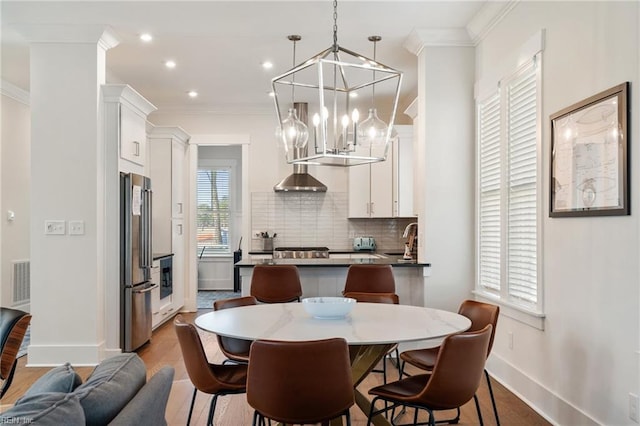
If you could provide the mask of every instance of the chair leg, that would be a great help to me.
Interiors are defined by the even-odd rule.
[[[191,402],[186,425],[189,426],[192,415],[193,410],[197,392],[197,388],[194,387],[194,390]]]
[[[497,426],[500,426],[500,423],[496,404],[492,388],[490,377],[486,369],[484,371],[489,391],[495,417]]]
[[[399,351],[397,347],[395,350],[396,363],[396,367],[398,370],[399,376],[399,380],[403,379],[402,378],[402,372],[400,368],[400,362]]]
[[[351,421],[350,412],[348,408],[345,413],[346,421],[346,425],[349,426],[351,425]]]
[[[474,400],[478,416],[480,426],[483,426],[483,420],[479,403],[478,399],[476,394],[474,394]]]
[[[207,426],[213,426],[213,421],[218,394],[214,394],[212,400],[208,416]]]
[[[252,426],[258,426],[257,420],[258,418],[258,414],[256,410],[254,410],[252,422]]]

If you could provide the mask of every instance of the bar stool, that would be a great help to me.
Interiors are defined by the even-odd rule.
[[[396,293],[394,274],[391,265],[378,265],[368,264],[366,265],[351,265],[348,269],[343,294],[349,292],[374,293]]]
[[[296,301],[300,301],[302,294],[301,284],[298,270],[295,265],[261,265],[254,265],[251,283],[250,295],[255,297],[259,302],[266,303],[283,303]]]

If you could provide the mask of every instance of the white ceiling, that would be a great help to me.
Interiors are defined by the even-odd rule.
[[[107,53],[107,81],[129,84],[163,111],[195,110],[202,111],[239,111],[272,108],[272,100],[268,95],[271,78],[292,67],[292,44],[285,36],[298,33],[303,38],[297,45],[296,60],[300,62],[332,45],[333,9],[331,1],[176,1],[100,1],[43,2],[2,0],[0,13],[2,30],[2,79],[29,91],[29,60],[27,44],[12,26],[19,24],[109,25],[121,41]],[[480,12],[486,1],[377,1],[341,0],[338,4],[338,42],[340,46],[373,57],[373,47],[366,37],[379,34],[382,38],[377,48],[377,60],[405,73],[400,108],[406,107],[416,95],[416,79],[417,57],[403,46],[412,30],[463,30],[476,14]],[[144,32],[150,32],[155,38],[151,43],[142,43],[138,36]],[[171,71],[162,65],[166,59],[174,59],[178,66]],[[275,67],[268,71],[262,69],[261,62],[271,60]],[[200,95],[191,100],[185,93],[195,89]]]

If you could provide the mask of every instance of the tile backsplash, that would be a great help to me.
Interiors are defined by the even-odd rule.
[[[251,196],[251,231],[275,233],[274,247],[283,246],[293,247],[302,246],[325,246],[333,250],[352,249],[354,236],[374,236],[379,251],[403,250],[405,240],[402,236],[405,227],[416,219],[404,218],[364,219],[348,219],[348,193],[344,192],[309,193],[305,192],[253,192]],[[263,240],[252,235],[251,244],[251,251],[262,250]]]

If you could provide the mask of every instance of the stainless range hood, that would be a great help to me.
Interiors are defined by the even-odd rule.
[[[308,173],[306,164],[293,164],[293,173],[274,186],[274,191],[279,192],[293,191],[302,192],[327,192],[327,187]],[[300,120],[306,124],[308,116],[308,103],[294,103],[294,108]],[[297,148],[294,152],[294,158],[305,158],[308,154],[308,144],[303,148]]]

